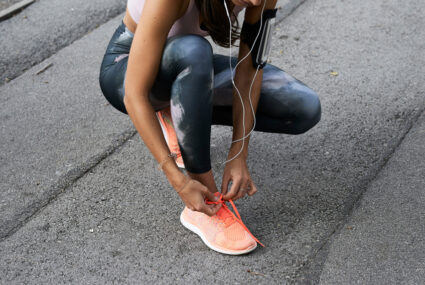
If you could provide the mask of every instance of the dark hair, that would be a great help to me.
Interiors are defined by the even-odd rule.
[[[230,26],[226,11],[222,0],[195,0],[196,5],[202,18],[201,29],[207,31],[211,37],[214,42],[219,45],[225,47],[230,47],[230,43],[232,46],[236,40],[240,38],[239,27],[239,23],[236,16],[233,12],[234,4],[229,0],[225,0],[231,16],[233,15],[236,20],[232,25],[232,37],[229,41],[229,30]]]

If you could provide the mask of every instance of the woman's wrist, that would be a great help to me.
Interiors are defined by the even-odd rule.
[[[237,155],[237,158],[242,158],[246,160],[248,156],[248,144],[247,140],[245,140],[244,147],[242,151],[241,150],[242,145],[242,141],[237,142],[232,144],[232,145],[229,150],[228,157],[227,159],[231,159]]]
[[[162,167],[163,171],[171,185],[176,191],[186,182],[187,176],[183,173],[181,171],[174,160],[170,160],[169,162],[165,163]]]

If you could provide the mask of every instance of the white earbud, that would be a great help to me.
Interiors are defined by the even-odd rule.
[[[253,126],[249,133],[245,136],[245,109],[242,97],[239,90],[236,85],[234,81],[234,76],[233,72],[237,69],[238,65],[243,61],[251,54],[257,40],[260,34],[262,26],[262,18],[265,6],[267,0],[265,0],[262,9],[261,15],[260,26],[259,31],[250,50],[248,54],[239,61],[236,65],[234,69],[232,69],[231,61],[232,55],[232,46],[230,43],[229,58],[229,64],[231,72],[231,76],[232,84],[239,96],[242,106],[242,111],[243,137],[239,139],[232,141],[232,143],[242,140],[242,145],[240,150],[235,156],[228,160],[222,163],[225,164],[231,161],[237,157],[243,150],[244,146],[244,139],[250,136],[253,131],[254,131],[256,123],[256,119],[255,112],[252,105],[251,97],[251,93],[252,87],[254,83],[259,70],[259,66],[257,67],[256,72],[251,83],[248,95],[251,109],[253,114],[254,121],[253,122]],[[229,30],[229,41],[231,41],[232,35],[232,23],[229,11],[225,0],[223,0],[225,9],[229,20],[230,29]]]

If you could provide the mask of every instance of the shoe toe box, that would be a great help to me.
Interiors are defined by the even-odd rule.
[[[231,250],[246,250],[252,248],[256,246],[256,241],[241,227],[234,223],[233,225],[217,235],[217,243],[222,247]]]

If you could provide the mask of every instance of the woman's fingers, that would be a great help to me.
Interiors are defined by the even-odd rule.
[[[200,212],[202,212],[209,216],[211,216],[215,215],[220,208],[221,206],[221,204],[215,205],[211,205],[203,204],[202,209],[201,207]]]
[[[217,211],[221,208],[222,204],[216,204],[212,205],[208,205],[212,210],[213,215],[217,213]]]
[[[223,196],[227,194],[228,190],[228,186],[230,181],[229,177],[225,176],[224,175],[222,182],[221,188],[221,192]]]
[[[254,195],[257,191],[257,187],[255,185],[251,180],[250,182],[250,188],[247,193],[250,197],[251,196]]]
[[[230,190],[227,194],[223,196],[225,200],[229,200],[231,199],[233,200],[235,196],[236,196],[239,191],[241,183],[241,179],[235,179],[233,180],[232,181],[232,185]]]
[[[213,201],[217,201],[218,199],[219,198],[215,196],[215,194],[209,191],[208,188],[205,188],[203,191],[204,194],[208,200]]]
[[[241,186],[236,196],[235,198],[234,196],[234,200],[236,200],[244,197],[247,193],[250,188],[250,180],[247,180],[243,183],[241,183]]]
[[[232,182],[232,186],[229,192],[224,195],[223,196],[225,200],[236,200],[242,198],[247,194],[250,196],[254,195],[257,191],[257,189],[254,183],[249,179],[244,182],[242,182],[242,178],[238,180],[233,180]]]
[[[211,201],[216,201],[217,197],[213,193],[209,191],[207,187],[198,181],[196,180],[192,180],[193,182],[181,191],[178,193],[186,205],[190,210],[195,211],[201,212],[210,216],[214,215],[220,208],[222,204],[206,204],[205,198]]]

